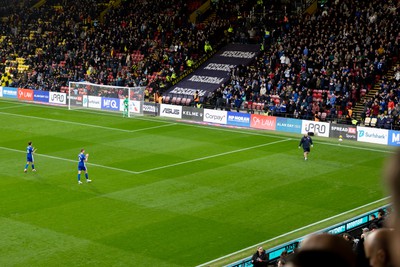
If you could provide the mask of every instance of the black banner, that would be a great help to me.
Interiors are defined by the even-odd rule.
[[[199,97],[209,96],[210,93],[214,91],[222,84],[226,83],[229,79],[229,74],[231,69],[239,65],[249,65],[259,52],[259,45],[237,44],[229,44],[222,49],[193,72],[178,83],[170,88],[166,93],[170,95],[181,97],[186,97],[193,96],[196,91],[199,91]]]
[[[184,106],[182,110],[182,119],[197,121],[201,121],[202,123],[203,119],[204,109],[201,108],[189,107]]]
[[[159,116],[159,104],[148,102],[144,102],[143,105],[143,114],[148,115]]]
[[[330,133],[329,137],[335,138],[339,138],[340,134],[341,135],[343,139],[356,140],[357,140],[357,128],[353,126],[348,125],[336,124],[332,124],[331,122],[330,129]]]

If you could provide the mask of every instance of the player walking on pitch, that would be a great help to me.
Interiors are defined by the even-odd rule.
[[[89,179],[87,170],[86,165],[85,163],[87,162],[89,155],[89,154],[84,155],[85,151],[84,149],[81,149],[81,151],[79,155],[78,156],[78,177],[77,175],[78,180],[78,184],[82,184],[81,180],[80,182],[81,175],[81,171],[84,171],[85,173],[86,182],[89,183],[92,181]]]
[[[310,136],[309,137],[307,133],[301,138],[299,145],[299,149],[301,147],[303,147],[304,155],[304,160],[306,160],[308,159],[308,155],[310,152],[310,146],[313,147],[313,142]]]
[[[25,166],[24,171],[26,174],[29,164],[31,164],[32,170],[34,173],[36,170],[34,166],[34,159],[33,155],[36,151],[36,150],[32,145],[32,141],[28,142],[28,145],[26,150],[27,154],[27,162]]]

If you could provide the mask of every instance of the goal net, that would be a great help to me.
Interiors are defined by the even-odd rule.
[[[86,82],[69,82],[68,97],[67,101],[69,110],[78,109],[89,109],[119,112],[124,116],[130,117],[133,115],[143,115],[143,109],[144,93],[145,87],[125,87],[95,84]]]

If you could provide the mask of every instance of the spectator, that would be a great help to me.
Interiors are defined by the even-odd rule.
[[[318,267],[322,266],[327,267],[355,267],[355,255],[350,245],[341,237],[328,234],[316,234],[308,237],[303,241],[298,252],[294,254],[288,260],[286,267]]]
[[[364,245],[365,249],[365,256],[369,259],[369,263],[371,267],[392,267],[392,260],[391,253],[389,248],[390,246],[389,241],[392,234],[392,230],[387,228],[383,229],[379,229],[369,234],[365,239]]]
[[[266,253],[262,246],[258,247],[256,252],[253,255],[251,261],[254,267],[266,267],[268,262],[267,254]]]
[[[386,164],[384,171],[384,180],[386,183],[389,193],[392,197],[392,201],[393,205],[392,207],[393,211],[390,218],[388,226],[395,228],[391,233],[389,239],[390,244],[389,245],[390,255],[392,255],[392,262],[394,267],[400,267],[400,253],[399,255],[400,247],[400,213],[399,215],[400,206],[400,150],[397,150],[394,155],[389,158]]]

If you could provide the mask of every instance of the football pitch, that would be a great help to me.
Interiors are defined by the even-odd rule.
[[[255,245],[290,232],[294,233],[265,244],[265,248],[279,244],[334,224],[387,203],[386,194],[381,181],[383,163],[393,149],[385,146],[346,141],[339,145],[337,140],[316,137],[308,161],[303,160],[302,150],[297,148],[301,135],[245,129],[227,128],[194,124],[151,117],[122,118],[122,114],[85,110],[70,111],[65,108],[38,105],[0,99],[0,175],[0,234],[0,266],[197,266],[236,252],[241,252],[209,266],[220,266],[250,255],[255,252]],[[87,164],[91,183],[77,184],[77,160],[82,147],[91,155]],[[36,149],[35,160],[36,172],[23,172],[26,161],[26,147],[29,140]]]

